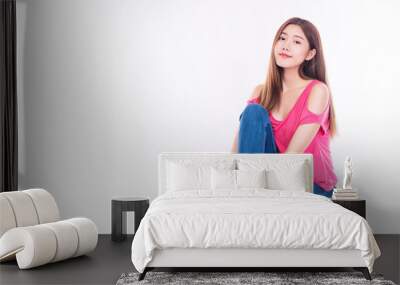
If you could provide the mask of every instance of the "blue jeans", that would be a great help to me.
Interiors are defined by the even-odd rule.
[[[313,193],[316,194],[317,194],[328,197],[328,198],[332,198],[333,190],[332,188],[330,191],[327,191],[321,188],[318,184],[314,183],[313,189],[314,187]]]
[[[241,114],[239,119],[240,123],[238,138],[238,153],[280,153],[276,145],[273,133],[272,125],[269,118],[268,110],[261,105],[252,103],[247,105],[243,112]],[[324,191],[318,184],[314,183],[314,194],[322,195],[330,198],[333,191]]]
[[[248,104],[240,116],[239,121],[240,121],[240,125],[238,137],[238,153],[279,153],[279,152],[276,146],[271,123],[269,117],[268,111],[262,105],[258,104]]]

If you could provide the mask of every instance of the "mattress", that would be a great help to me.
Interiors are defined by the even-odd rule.
[[[139,272],[143,272],[147,264],[152,260],[155,250],[174,248],[220,249],[225,248],[238,249],[242,248],[251,249],[308,249],[359,250],[366,266],[372,272],[374,261],[381,253],[367,222],[363,217],[332,202],[329,198],[308,192],[262,189],[242,189],[238,191],[233,191],[229,189],[214,191],[206,190],[188,190],[183,191],[167,192],[157,197],[151,204],[136,233],[132,243],[131,257],[134,266]]]

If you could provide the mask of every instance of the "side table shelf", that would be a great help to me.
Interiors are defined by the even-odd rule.
[[[135,234],[140,223],[146,212],[149,206],[150,198],[136,197],[119,197],[117,198],[113,198],[111,202],[112,214],[111,223],[111,235],[112,241],[122,241],[126,239],[126,225],[127,221],[126,216],[126,212],[130,211],[134,211],[135,215]]]

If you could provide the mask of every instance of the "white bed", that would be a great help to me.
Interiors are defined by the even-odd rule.
[[[352,267],[361,270],[369,280],[375,258],[380,257],[380,252],[367,221],[360,216],[334,203],[328,198],[312,193],[313,177],[312,154],[242,154],[220,153],[162,153],[159,157],[159,196],[152,202],[135,235],[132,245],[132,262],[141,275],[138,279],[143,279],[146,271],[159,267]],[[262,169],[269,171],[267,187],[230,187],[215,189],[216,173],[210,176],[207,170],[210,166],[228,173],[231,168],[240,170],[245,174]],[[177,164],[186,167],[199,167],[200,171],[191,177],[189,172],[180,178],[171,169]],[[241,185],[252,185],[257,178],[251,177],[246,181],[242,174]],[[196,179],[195,187],[184,188]],[[239,183],[239,173],[236,177],[235,183]]]

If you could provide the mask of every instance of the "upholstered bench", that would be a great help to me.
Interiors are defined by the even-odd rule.
[[[27,189],[29,190],[6,192],[0,193],[0,262],[12,260],[16,259],[20,269],[26,269],[78,256],[83,255],[95,249],[98,241],[98,231],[96,225],[89,219],[81,217],[64,220],[60,220],[59,210],[55,200],[49,192],[43,189]]]

